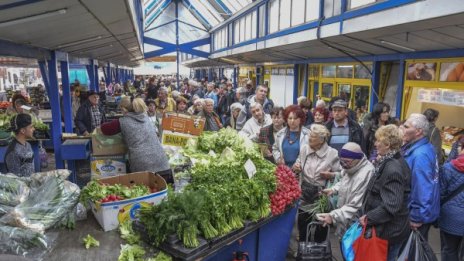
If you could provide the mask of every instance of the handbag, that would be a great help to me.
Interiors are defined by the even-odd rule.
[[[345,260],[348,261],[353,261],[355,256],[354,250],[353,247],[354,242],[361,236],[362,231],[362,227],[358,221],[354,222],[344,234],[341,241],[341,250]]]
[[[387,260],[388,250],[388,241],[377,237],[375,227],[372,227],[372,238],[366,238],[365,235],[367,225],[364,225],[361,234],[361,236],[354,242],[353,247],[355,254],[354,261],[362,261],[373,260],[378,261]]]

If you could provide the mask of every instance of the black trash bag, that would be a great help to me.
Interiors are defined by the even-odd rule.
[[[438,261],[432,249],[428,243],[418,231],[414,229],[411,234],[405,246],[397,260],[400,261]]]

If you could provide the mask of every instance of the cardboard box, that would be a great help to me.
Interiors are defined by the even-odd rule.
[[[144,205],[155,205],[160,203],[167,195],[167,188],[166,181],[160,176],[151,172],[137,172],[118,176],[98,179],[101,184],[111,184],[109,185],[120,184],[130,186],[138,184],[143,184],[153,188],[157,188],[158,192],[144,196],[120,201],[103,203],[98,203],[90,202],[93,214],[105,232],[118,228],[119,224],[129,219],[134,220],[139,209]]]
[[[96,178],[109,177],[118,175],[122,174],[126,174],[126,160],[125,155],[103,156],[93,156],[92,154],[91,161],[91,172],[92,178]]]
[[[96,128],[92,134],[92,154],[95,156],[121,155],[127,153],[127,147],[124,141],[121,133],[111,136],[107,136],[102,134],[100,128]],[[136,135],[138,134],[133,134]]]

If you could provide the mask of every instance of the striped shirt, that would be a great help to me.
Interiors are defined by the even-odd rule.
[[[330,140],[329,143],[330,146],[338,151],[348,142],[349,142],[349,132],[350,134],[348,121],[346,120],[344,125],[338,125],[334,120],[334,124],[331,130],[331,135],[332,135]]]

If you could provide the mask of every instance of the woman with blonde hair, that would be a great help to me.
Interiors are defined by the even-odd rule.
[[[104,135],[114,135],[121,132],[128,149],[130,172],[148,171],[158,173],[169,183],[173,183],[172,173],[169,166],[167,157],[156,135],[156,131],[154,126],[146,113],[147,107],[143,99],[135,98],[132,102],[130,97],[123,97],[120,103],[120,107],[123,112],[124,116],[121,118],[101,125],[101,130]]]

